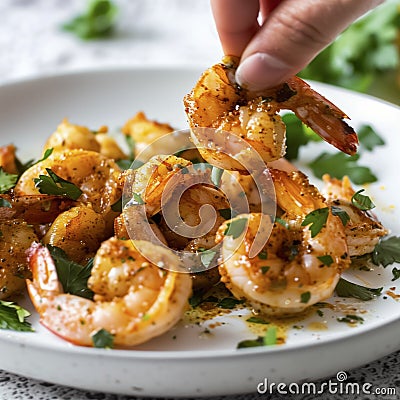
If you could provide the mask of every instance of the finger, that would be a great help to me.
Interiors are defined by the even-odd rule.
[[[236,78],[240,84],[254,90],[258,90],[274,86],[286,80],[300,71],[324,48],[335,39],[335,37],[356,19],[370,9],[380,4],[383,0],[365,0],[361,1],[347,0],[283,0],[271,13],[261,28],[250,42],[244,51],[240,65],[237,71]]]
[[[223,50],[225,54],[234,55],[240,57],[249,42],[259,29],[259,25],[257,21],[259,10],[259,0],[211,0],[211,5],[213,14]]]

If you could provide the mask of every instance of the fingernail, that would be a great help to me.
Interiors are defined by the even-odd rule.
[[[239,66],[236,72],[236,80],[240,86],[242,86],[250,90],[259,90],[269,88],[275,86],[283,81],[287,74],[288,69],[288,65],[281,61],[265,53],[255,53],[244,60]]]

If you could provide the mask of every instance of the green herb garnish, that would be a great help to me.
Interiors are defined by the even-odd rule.
[[[331,206],[331,209],[332,215],[337,216],[340,218],[343,225],[345,227],[350,220],[350,217],[348,213],[344,210],[339,207],[335,206]]]
[[[83,40],[88,40],[102,38],[111,36],[113,32],[117,13],[117,7],[111,0],[91,0],[88,4],[86,11],[82,14],[77,16],[70,21],[62,25],[63,30],[71,32]]]
[[[367,125],[364,125],[359,128],[357,133],[360,145],[368,151],[372,151],[376,146],[381,146],[385,144],[384,140],[383,140],[371,126]]]
[[[92,340],[94,347],[99,348],[104,348],[109,349],[113,348],[114,342],[114,337],[111,333],[104,329],[101,329],[95,333],[92,337]]]
[[[330,266],[334,261],[332,257],[333,256],[328,255],[325,255],[317,257],[325,266]]]
[[[231,236],[234,238],[232,239],[237,239],[243,232],[246,226],[248,221],[247,218],[240,218],[238,219],[230,221],[232,222],[227,223],[227,227],[223,234],[226,236]]]
[[[8,208],[12,208],[12,204],[6,199],[4,198],[0,198],[0,207]]]
[[[337,321],[340,322],[353,324],[358,323],[363,323],[364,319],[363,318],[356,315],[346,315],[346,316],[341,318],[337,318]]]
[[[18,180],[18,175],[5,172],[1,166],[0,168],[0,194],[3,194],[14,188]]]
[[[304,226],[310,225],[309,229],[310,229],[312,238],[316,236],[321,230],[325,225],[329,214],[329,209],[330,208],[327,207],[323,208],[317,209],[307,214],[304,220],[301,225]]]
[[[270,326],[267,330],[264,336],[260,336],[255,339],[249,340],[245,340],[238,343],[237,348],[237,349],[254,347],[267,346],[273,345],[277,344],[277,328],[274,326]]]
[[[39,178],[34,178],[35,185],[39,190],[40,194],[58,195],[63,196],[69,198],[73,200],[77,200],[81,196],[83,192],[74,184],[56,175],[50,168],[45,168],[49,176],[43,175],[39,175]]]
[[[226,297],[219,301],[217,305],[219,308],[226,309],[231,309],[235,308],[236,305],[243,304],[244,302],[244,300],[240,300],[230,297]]]
[[[254,316],[250,317],[245,321],[252,323],[259,324],[269,324],[271,323],[262,318]]]
[[[34,331],[30,323],[26,321],[26,318],[30,316],[30,313],[15,303],[7,301],[0,301],[0,329],[17,331],[26,332],[30,332]]]
[[[377,177],[373,174],[369,168],[364,166],[359,166],[357,163],[361,155],[357,154],[350,156],[343,153],[338,153],[332,154],[324,152],[309,164],[309,165],[316,177],[320,178],[327,173],[331,176],[340,179],[347,175],[354,184],[363,184],[377,181]]]
[[[400,237],[393,236],[386,239],[382,239],[375,247],[372,253],[372,262],[376,265],[382,265],[385,267],[396,262],[400,264]]]
[[[342,278],[340,278],[335,290],[338,296],[343,297],[348,297],[355,298],[360,300],[367,301],[374,299],[376,297],[381,295],[383,288],[369,288],[356,284],[350,282]]]
[[[55,246],[47,245],[56,267],[58,277],[63,287],[65,293],[68,293],[93,300],[93,292],[88,288],[87,283],[90,276],[93,265],[93,260],[91,260],[84,266],[71,261],[63,250]]]
[[[364,189],[361,189],[354,194],[351,199],[352,204],[356,207],[363,211],[367,211],[372,209],[376,207],[369,197],[361,194],[361,193],[365,191]]]
[[[303,293],[302,293],[300,297],[301,299],[301,303],[308,303],[311,297],[311,293],[308,291]]]

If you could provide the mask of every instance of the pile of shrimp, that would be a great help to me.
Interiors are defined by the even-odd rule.
[[[189,297],[197,290],[206,291],[221,281],[235,297],[245,301],[257,312],[279,316],[291,315],[332,296],[341,273],[350,266],[350,256],[368,254],[386,230],[375,217],[354,207],[350,201],[354,192],[347,178],[342,181],[325,176],[323,192],[312,185],[304,174],[282,159],[285,154],[285,126],[278,112],[282,109],[290,109],[325,140],[348,154],[355,154],[358,136],[344,121],[346,115],[296,76],[274,89],[258,93],[249,92],[235,83],[234,76],[238,61],[234,58],[225,58],[222,62],[205,71],[193,89],[184,99],[191,139],[197,148],[172,154],[154,144],[157,139],[175,130],[168,124],[149,120],[141,111],[123,125],[122,134],[135,142],[136,157],[145,149],[148,156],[143,165],[127,172],[118,165],[129,157],[103,125],[96,131],[63,120],[44,145],[43,150],[52,149],[52,153],[20,174],[14,188],[1,195],[0,214],[0,300],[10,297],[26,288],[44,326],[59,337],[77,345],[94,346],[94,335],[104,330],[112,334],[114,347],[132,347],[168,331],[181,319],[189,306]],[[229,155],[219,150],[228,136],[222,132],[228,132],[239,137],[261,156],[273,184],[277,213],[286,225],[265,216],[253,177],[244,169],[242,160],[231,146]],[[162,197],[171,197],[185,178],[182,169],[192,167],[196,158],[224,170],[220,185],[209,185],[199,178],[179,197],[176,211],[184,223],[195,230],[188,237],[170,227],[163,213]],[[61,249],[71,261],[82,265],[94,260],[87,285],[93,296],[89,298],[65,292],[57,273],[56,263],[50,251],[51,246]],[[218,245],[217,266],[199,274],[180,270],[181,261],[175,251],[199,253]],[[39,176],[48,174],[49,170],[80,189],[79,199],[72,200],[62,195],[42,194],[36,183]],[[350,222],[345,227],[338,217],[330,213],[318,235],[312,235],[310,226],[302,223],[309,213],[334,205],[342,206],[350,216]],[[141,199],[155,240],[151,241],[143,233],[143,215],[135,212],[133,207],[117,209],[128,179],[132,193]],[[250,202],[248,211],[227,220],[219,211],[229,209],[233,181],[238,182]],[[18,174],[18,163],[13,145],[0,146],[0,167],[8,174]],[[195,232],[204,206],[213,207],[216,217],[205,232]],[[249,252],[259,232],[268,232],[268,238],[255,256]],[[238,221],[246,227],[240,234],[231,235],[228,228]],[[151,260],[144,256],[152,253]]]

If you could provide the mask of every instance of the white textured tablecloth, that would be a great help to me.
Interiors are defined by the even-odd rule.
[[[0,0],[0,83],[18,79],[63,71],[99,68],[118,65],[194,65],[201,67],[213,64],[220,58],[221,52],[210,11],[209,2],[205,0],[124,0],[116,1],[120,9],[116,36],[111,40],[83,42],[71,35],[60,30],[60,25],[82,10],[83,0]],[[0,400],[23,399],[71,399],[78,400],[91,399],[118,400],[135,398],[109,394],[86,392],[20,377],[0,370]],[[353,371],[347,371],[350,381],[360,383],[369,382],[375,387],[397,387],[397,396],[341,396],[326,393],[318,398],[324,399],[355,398],[371,399],[390,398],[400,398],[400,353],[396,353]],[[237,400],[272,399],[269,395],[250,394],[233,397]],[[314,395],[303,395],[292,398],[313,399]],[[289,395],[272,397],[278,399],[289,399]]]

